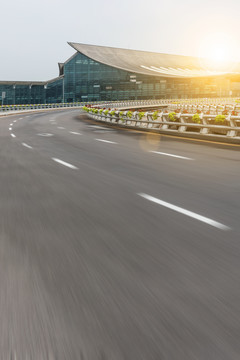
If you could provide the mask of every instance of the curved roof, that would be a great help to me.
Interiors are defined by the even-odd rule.
[[[69,42],[68,44],[73,47],[77,51],[98,62],[117,68],[127,71],[140,74],[165,77],[201,77],[231,74],[240,74],[240,64],[228,64],[227,67],[221,69],[211,66],[205,59],[201,58],[187,56],[158,53],[109,47],[83,44]]]

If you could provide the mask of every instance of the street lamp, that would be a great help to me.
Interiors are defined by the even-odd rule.
[[[15,98],[15,94],[16,84],[14,84],[13,87],[14,93],[13,91],[14,97],[14,102],[13,100],[14,104],[12,105],[15,105],[15,101],[16,103]]]
[[[62,101],[64,104],[65,99],[64,99],[65,85],[64,78],[64,74],[63,76],[62,80],[63,78],[62,91]]]

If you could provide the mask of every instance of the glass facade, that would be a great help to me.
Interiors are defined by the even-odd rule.
[[[189,78],[163,77],[146,75],[134,73],[109,66],[93,60],[78,52],[60,66],[60,77],[47,82],[0,82],[0,104],[10,105],[17,104],[32,104],[70,102],[102,101],[156,99],[175,99],[188,98],[240,96],[240,75],[224,76],[214,76],[206,78]]]
[[[44,84],[24,83],[17,83],[19,82],[11,83],[6,83],[0,82],[0,104],[3,105],[27,104],[40,104],[45,103],[46,93],[44,86]]]
[[[69,102],[80,101],[123,100],[127,99],[131,100],[140,99],[159,99],[170,98],[175,99],[179,98],[216,97],[240,96],[240,76],[230,77],[221,77],[195,78],[171,78],[151,76],[133,73],[112,67],[95,61],[80,53],[75,53],[77,54],[64,64],[65,101]]]
[[[58,103],[65,102],[64,99],[64,93],[63,95],[64,87],[64,80],[63,76],[45,84],[46,92],[46,103]]]

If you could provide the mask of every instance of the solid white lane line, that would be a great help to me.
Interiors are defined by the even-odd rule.
[[[118,143],[115,142],[101,139],[95,139],[95,140],[107,143],[116,144]]]
[[[12,133],[11,132],[11,136],[15,138],[16,136]]]
[[[63,127],[56,127],[59,129],[66,129]]]
[[[194,160],[191,158],[185,157],[177,155],[167,153],[155,151],[150,151],[150,152],[162,155],[173,157],[187,160]]]
[[[12,127],[10,127],[9,129],[11,132],[12,128]]]
[[[175,211],[203,222],[208,224],[214,227],[218,228],[222,230],[229,230],[231,229],[227,226],[211,219],[198,214],[180,207],[176,206],[172,204],[161,200],[152,196],[142,193],[138,193],[138,195],[148,200]]]
[[[22,143],[22,145],[30,149],[31,149],[33,148],[29,145],[25,143]]]
[[[82,135],[82,134],[77,132],[71,131],[69,131],[69,133],[77,135]]]
[[[75,170],[79,169],[77,167],[73,165],[68,163],[56,158],[52,158],[53,161],[54,159],[54,161],[63,165],[72,169],[77,169]]]

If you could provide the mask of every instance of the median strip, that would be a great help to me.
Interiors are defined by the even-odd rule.
[[[73,169],[77,170],[78,168],[75,166],[71,164],[61,160],[57,158],[53,158],[51,159],[58,163],[60,163],[60,164],[70,168]]]
[[[157,204],[168,208],[175,211],[203,222],[207,224],[222,230],[229,230],[231,229],[227,226],[223,224],[211,219],[198,214],[180,207],[164,201],[144,193],[138,193],[138,195],[152,202],[157,203]]]
[[[191,158],[190,158],[177,155],[167,153],[155,151],[151,151],[149,152],[155,153],[161,155],[163,155],[173,157],[182,159],[187,160],[195,160]]]

